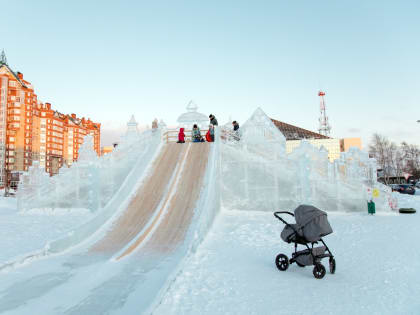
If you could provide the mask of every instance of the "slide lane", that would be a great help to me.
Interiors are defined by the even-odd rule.
[[[121,250],[141,232],[152,217],[167,192],[168,187],[172,177],[186,153],[188,146],[171,143],[165,146],[153,165],[151,173],[137,192],[122,215],[111,227],[104,237],[91,247],[89,253],[100,253],[111,256]]]
[[[163,254],[172,252],[183,241],[194,214],[194,210],[203,187],[203,181],[208,162],[208,158],[210,147],[210,143],[193,144],[187,158],[188,163],[184,169],[181,179],[177,188],[176,192],[170,202],[170,209],[161,222],[151,238],[145,245],[143,250],[138,253],[146,256],[148,252],[161,253]]]

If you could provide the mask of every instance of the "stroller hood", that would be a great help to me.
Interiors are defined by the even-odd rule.
[[[326,212],[320,210],[313,206],[307,205],[300,205],[294,211],[296,223],[298,227],[299,234],[302,234],[307,241],[310,242],[318,241],[322,237],[332,233],[333,231],[328,221]]]

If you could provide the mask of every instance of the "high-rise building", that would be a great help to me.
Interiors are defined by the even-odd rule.
[[[9,66],[4,51],[0,56],[0,186],[4,186],[8,182],[16,180],[15,176],[22,171],[27,171],[33,160],[38,160],[42,168],[52,175],[56,173],[63,164],[71,165],[77,158],[78,149],[83,140],[83,135],[90,134],[94,137],[94,150],[100,155],[100,124],[84,119],[78,119],[75,114],[66,115],[52,109],[51,104],[39,102],[32,86],[28,81],[24,80],[22,73],[13,71]]]

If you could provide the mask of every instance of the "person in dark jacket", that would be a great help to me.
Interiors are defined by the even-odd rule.
[[[232,122],[233,128],[233,139],[237,141],[241,140],[240,139],[239,123],[236,120]]]
[[[214,115],[212,114],[209,115],[210,123],[211,124],[214,126],[218,126],[218,122]]]
[[[176,143],[185,143],[185,137],[184,128],[180,128],[180,130],[178,136],[178,142]]]
[[[235,130],[236,132],[239,128],[239,124],[236,120],[232,122],[234,132]]]

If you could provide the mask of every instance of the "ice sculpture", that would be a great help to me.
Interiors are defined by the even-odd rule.
[[[225,208],[273,211],[277,209],[290,210],[303,203],[308,203],[328,211],[367,211],[366,201],[369,197],[366,191],[375,189],[380,193],[374,198],[377,205],[377,211],[390,210],[389,204],[390,190],[376,181],[376,160],[369,158],[367,153],[357,148],[351,148],[348,152],[342,153],[340,158],[332,163],[328,159],[328,152],[322,146],[319,150],[306,141],[302,141],[299,146],[290,154],[285,155],[285,138],[274,125],[269,117],[259,108],[243,126],[241,141],[229,141],[230,137],[226,136],[221,148],[222,178],[222,202]]]
[[[241,138],[248,149],[254,152],[264,153],[267,158],[272,159],[279,157],[285,156],[286,140],[284,136],[274,124],[270,118],[263,112],[261,108],[257,108],[253,114],[243,125],[241,129]]]
[[[192,101],[190,101],[186,107],[187,111],[187,112],[182,114],[178,117],[177,122],[179,123],[179,127],[183,127],[187,129],[192,129],[193,124],[197,124],[200,129],[204,129],[208,127],[209,121],[208,117],[204,114],[198,112],[198,106]]]
[[[79,159],[69,168],[63,167],[57,175],[50,177],[35,162],[28,172],[22,176],[17,196],[19,210],[24,211],[35,208],[47,208],[51,209],[62,208],[83,208],[95,211],[104,207],[113,197],[139,159],[143,159],[151,145],[155,150],[160,142],[160,129],[157,133],[149,130],[135,137],[124,137],[118,146],[109,154],[99,158],[93,148],[93,140],[92,136],[86,136],[83,144],[79,150]],[[148,157],[143,163],[149,163]]]

